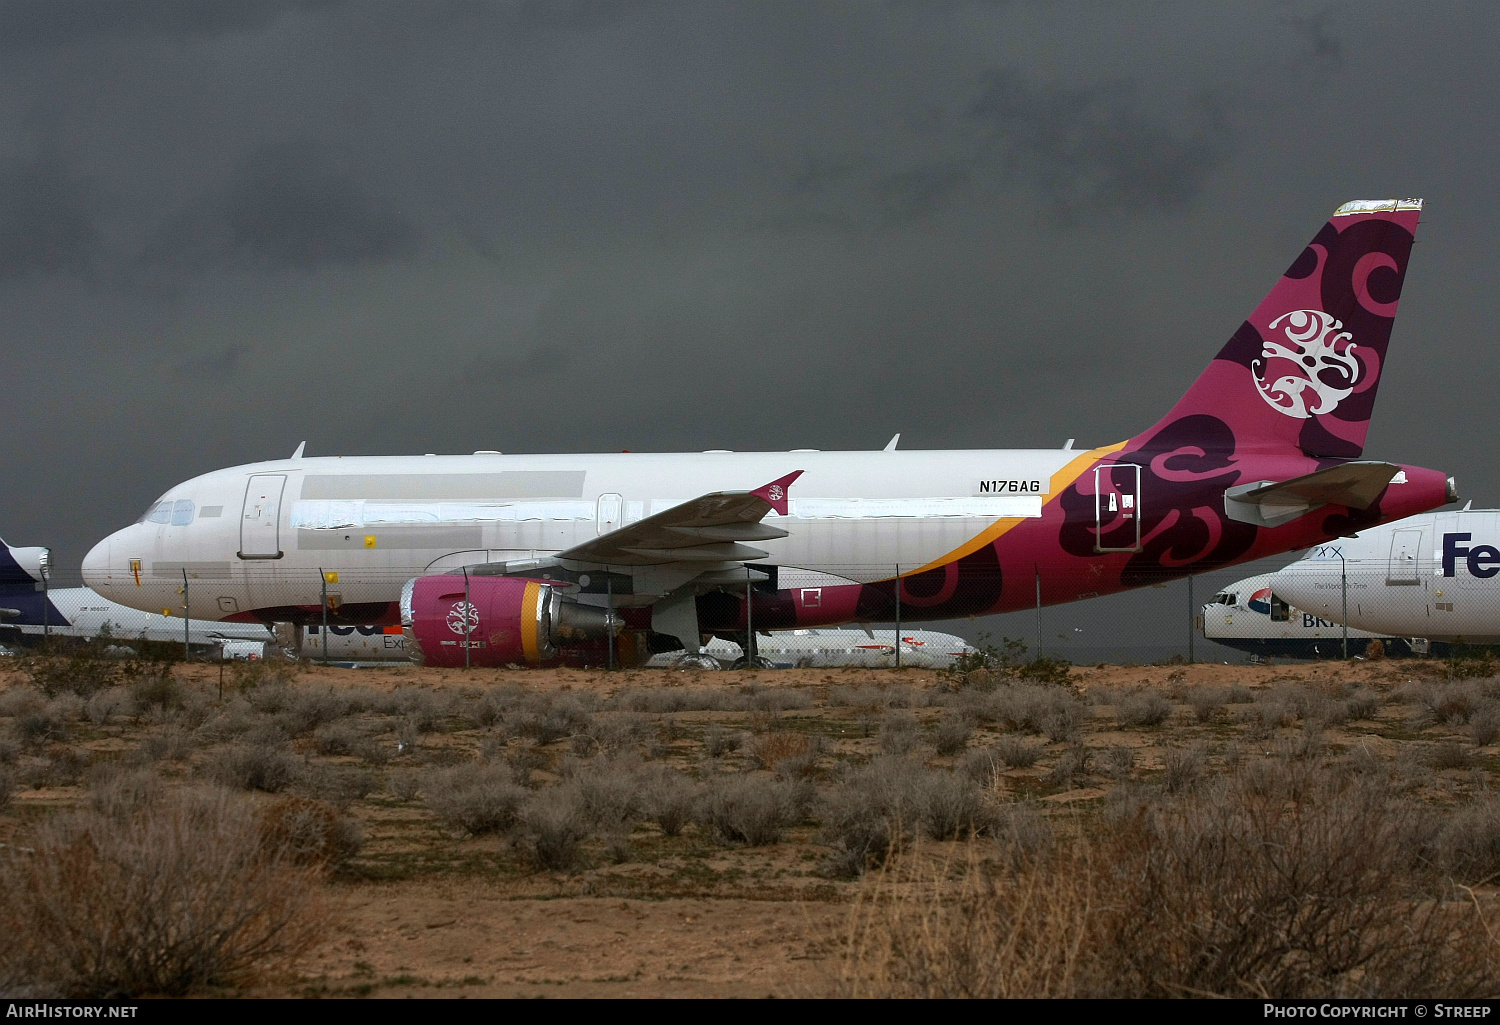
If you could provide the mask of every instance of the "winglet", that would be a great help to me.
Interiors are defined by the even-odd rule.
[[[898,431],[890,440],[883,450],[887,452],[895,451],[901,435]]]
[[[778,515],[784,516],[788,515],[788,493],[790,485],[805,471],[797,470],[749,493],[767,502]]]
[[[298,446],[290,458],[293,459],[302,459],[306,443],[304,439]]]

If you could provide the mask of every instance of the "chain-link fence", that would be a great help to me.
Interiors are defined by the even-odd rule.
[[[1495,637],[1482,596],[1492,566],[1380,560],[1306,559],[1288,565],[1285,557],[1181,578],[1119,594],[1065,601],[1080,588],[1074,576],[1021,581],[871,564],[824,567],[819,571],[753,566],[722,571],[701,583],[697,610],[701,633],[717,635],[731,657],[739,657],[748,624],[761,635],[846,625],[890,649],[898,637],[919,630],[953,634],[972,644],[1022,643],[1027,657],[1061,658],[1076,664],[1146,664],[1177,661],[1241,662],[1248,658],[1334,658],[1366,654],[1372,640],[1388,655],[1445,654],[1456,645],[1487,643]],[[14,590],[0,600],[0,645],[32,647],[44,639],[109,636],[123,646],[137,639],[186,644],[194,653],[247,652],[266,643],[336,660],[400,659],[405,656],[396,606],[403,585],[423,569],[394,566],[378,569],[293,568],[262,563],[228,566],[190,563],[141,567],[96,592],[85,589],[80,572],[54,568],[44,590]],[[532,575],[565,585],[570,599],[617,611],[637,632],[651,629],[650,596],[634,594],[629,572],[573,572],[541,566]],[[1004,614],[988,615],[1002,586],[1008,604],[1027,604]],[[480,564],[468,568],[476,576],[496,569]],[[745,594],[754,595],[746,624]],[[286,624],[273,634],[264,621]]]

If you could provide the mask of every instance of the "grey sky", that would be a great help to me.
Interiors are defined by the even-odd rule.
[[[286,454],[305,438],[309,454],[880,446],[897,430],[908,448],[1097,444],[1120,439],[1154,422],[1193,378],[1342,200],[1416,194],[1428,199],[1366,453],[1452,471],[1478,505],[1500,502],[1493,447],[1491,326],[1500,289],[1492,168],[1500,164],[1494,5],[1313,4],[765,3],[446,2],[442,3],[24,1],[0,4],[0,332],[10,409],[0,531],[12,544],[51,543],[64,569],[176,481],[211,468]]]

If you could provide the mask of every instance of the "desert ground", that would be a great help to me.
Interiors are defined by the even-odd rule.
[[[274,829],[307,894],[298,941],[279,955],[170,982],[110,983],[125,990],[260,996],[461,997],[530,996],[790,996],[941,991],[895,980],[861,926],[892,887],[919,904],[920,871],[893,884],[895,865],[938,864],[938,889],[975,866],[1005,865],[1054,838],[1085,836],[1152,802],[1202,801],[1258,771],[1326,776],[1332,790],[1375,778],[1385,803],[1420,812],[1424,852],[1411,878],[1444,880],[1446,897],[1402,896],[1416,907],[1456,907],[1489,930],[1500,866],[1500,805],[1491,796],[1500,763],[1500,684],[1483,664],[1387,660],[1281,665],[1042,666],[1042,671],[809,670],[671,671],[344,669],[307,665],[145,665],[74,656],[17,662],[0,674],[0,855],[13,886],[40,887],[37,860],[78,841],[59,824],[89,816],[103,824],[140,820],[179,792],[228,794]],[[0,950],[0,975],[14,992],[88,992],[115,968],[49,973],[61,947]],[[1328,974],[1330,992],[1378,978],[1370,960]]]

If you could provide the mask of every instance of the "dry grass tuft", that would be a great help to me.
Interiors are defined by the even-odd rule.
[[[256,816],[247,803],[223,793],[179,793],[127,816],[92,813],[57,817],[40,826],[29,842],[34,853],[8,851],[0,863],[0,889],[8,895],[0,912],[0,984],[9,992],[91,997],[158,994],[179,995],[209,985],[241,985],[290,965],[327,930],[314,875],[292,864],[284,849],[264,842]]]

